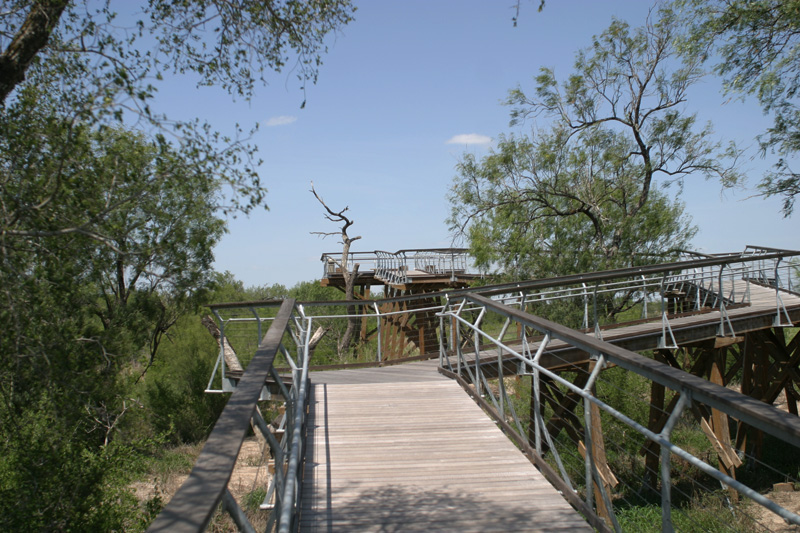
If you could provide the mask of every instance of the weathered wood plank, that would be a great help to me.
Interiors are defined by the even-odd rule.
[[[314,385],[309,408],[308,452],[306,460],[300,522],[301,531],[332,530],[365,531],[407,530],[444,531],[592,531],[589,527],[457,384],[447,379],[391,383],[391,376],[378,376],[386,369],[373,369],[370,378],[376,383],[363,383],[358,376],[348,376],[355,384],[317,383],[317,372],[310,376]],[[435,372],[435,365],[427,364],[414,372]]]

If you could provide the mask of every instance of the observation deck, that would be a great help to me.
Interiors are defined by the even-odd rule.
[[[325,253],[320,257],[324,266],[321,284],[325,286],[344,287],[343,268],[351,272],[358,266],[356,285],[362,286],[385,285],[401,291],[411,290],[412,286],[425,292],[447,288],[462,288],[481,276],[477,269],[471,264],[467,248],[431,248],[429,249],[409,249],[392,252],[378,250],[367,252],[352,252],[345,258],[339,253]]]

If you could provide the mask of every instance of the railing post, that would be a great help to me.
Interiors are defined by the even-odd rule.
[[[662,532],[671,533],[675,530],[671,518],[671,456],[669,448],[662,444],[661,447],[661,458],[662,510]],[[671,433],[681,414],[684,409],[691,401],[689,390],[682,390],[677,404],[672,412],[659,436],[668,441],[670,439]]]
[[[587,285],[584,283],[582,283],[583,294],[584,304],[584,311],[583,328],[588,331],[589,325],[588,297]]]
[[[474,325],[476,329],[474,331],[474,341],[475,361],[475,386],[478,397],[482,396],[481,384],[480,355],[480,337],[478,329],[486,311],[486,307],[482,307],[476,320]]]
[[[643,311],[642,318],[646,320],[648,319],[648,305],[647,296],[646,279],[644,275],[641,276],[642,282],[642,289],[643,307]]]
[[[382,340],[381,313],[377,303],[372,304],[376,314],[376,323],[377,341],[376,358],[378,362],[382,362]]]
[[[597,307],[597,297],[598,283],[595,283],[593,294],[594,322],[595,337],[602,340],[602,333],[600,328]]]
[[[535,448],[538,455],[542,456],[541,436],[541,427],[544,427],[541,411],[541,402],[539,360],[550,341],[550,332],[547,332],[541,342],[536,354],[533,359],[532,372],[533,383],[534,413],[535,418],[534,422],[535,426]]]

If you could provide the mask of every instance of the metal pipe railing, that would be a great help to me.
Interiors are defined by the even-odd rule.
[[[596,483],[615,529],[620,530],[609,499],[592,458],[590,405],[594,405],[662,447],[662,505],[670,506],[669,462],[673,454],[726,486],[736,490],[791,523],[800,525],[800,517],[683,449],[670,441],[670,435],[682,410],[695,400],[800,448],[800,419],[756,400],[677,369],[547,320],[510,307],[476,294],[466,294],[459,300],[451,300],[442,316],[463,324],[529,368],[537,382],[533,386],[536,402],[535,439],[537,450],[541,450],[539,431],[549,436],[538,416],[539,377],[543,375],[583,398],[585,423],[585,503],[591,507],[593,503],[592,483]],[[599,372],[607,363],[623,368],[680,393],[680,402],[658,435],[592,394],[592,385]],[[495,338],[462,316],[466,301],[483,310],[480,314],[482,320],[486,310],[498,314],[546,335],[533,359],[502,342],[502,338]],[[579,387],[538,363],[538,358],[551,339],[557,339],[588,353],[596,363],[586,384]],[[476,365],[473,372],[469,365],[467,375],[477,389],[482,380],[481,367]],[[661,527],[666,531],[672,531],[671,511],[665,508]]]
[[[281,341],[289,325],[295,300],[286,300],[282,304],[277,316],[261,342],[258,349],[217,421],[189,476],[172,499],[152,523],[148,531],[193,532],[203,531],[210,521],[215,510],[222,500],[240,449],[246,435],[265,381],[269,377],[273,363],[281,345]]]

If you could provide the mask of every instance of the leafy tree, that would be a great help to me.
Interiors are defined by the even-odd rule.
[[[91,129],[62,121],[55,110],[29,107],[18,99],[0,119],[0,174],[3,232],[0,236],[0,315],[5,326],[0,333],[0,483],[6,489],[0,495],[0,529],[16,530],[24,525],[39,529],[109,529],[131,511],[132,502],[124,498],[102,504],[126,478],[124,466],[108,463],[124,458],[125,440],[118,444],[115,438],[129,410],[140,404],[129,388],[144,347],[149,359],[177,317],[201,303],[209,285],[213,246],[222,234],[223,223],[209,198],[219,193],[219,184],[204,168],[187,163],[169,146],[120,129]]]
[[[686,247],[694,232],[679,202],[671,201],[665,193],[657,189],[650,191],[648,202],[638,210],[633,196],[639,189],[640,166],[626,157],[632,148],[621,135],[604,129],[596,129],[573,144],[567,141],[565,132],[543,133],[533,139],[526,137],[502,137],[493,153],[479,162],[472,156],[465,156],[458,165],[459,175],[452,190],[453,222],[459,230],[464,227],[477,264],[485,269],[497,263],[508,276],[517,279],[546,277],[648,263],[654,256],[667,257]]]
[[[110,1],[6,0],[0,10],[0,308],[0,526],[0,530],[121,530],[136,505],[125,493],[128,467],[138,439],[119,432],[140,404],[131,383],[141,375],[139,362],[151,360],[178,317],[202,302],[209,285],[212,248],[224,230],[223,214],[248,212],[264,203],[265,190],[256,171],[255,149],[241,141],[242,129],[227,138],[202,121],[173,122],[149,109],[164,75],[192,73],[204,84],[221,85],[233,94],[248,99],[266,71],[279,71],[294,59],[302,82],[315,79],[326,35],[348,22],[353,10],[347,0],[252,1],[148,1],[140,14],[116,18]],[[132,4],[119,2],[119,9],[130,9]]]
[[[451,194],[452,214],[449,221],[453,230],[466,236],[480,266],[498,264],[513,277],[550,276],[636,264],[640,254],[657,254],[667,258],[688,244],[694,232],[679,202],[672,200],[654,185],[660,176],[665,184],[680,185],[685,177],[696,173],[718,177],[728,184],[739,179],[734,168],[721,165],[722,147],[709,141],[710,127],[695,131],[695,116],[682,111],[688,87],[702,76],[697,64],[687,64],[673,69],[675,20],[666,18],[634,30],[617,19],[595,40],[592,47],[577,54],[574,73],[560,87],[552,69],[542,68],[536,79],[535,97],[529,97],[520,87],[509,92],[512,126],[534,115],[550,118],[550,126],[533,132],[532,136],[502,136],[496,149],[479,163],[470,155],[461,160]]]
[[[81,256],[82,279],[100,292],[93,308],[106,332],[141,329],[138,345],[148,344],[151,358],[155,356],[160,340],[176,319],[206,288],[213,258],[212,250],[225,229],[215,207],[221,188],[208,161],[189,161],[161,139],[150,142],[142,134],[107,128],[94,130],[69,120],[59,120],[58,109],[45,106],[46,96],[32,86],[1,118],[0,156],[2,193],[0,203],[2,209],[0,251],[10,271],[15,260],[20,262],[14,269],[24,270],[38,261],[40,255],[25,253],[19,247],[21,242],[58,254],[59,239],[71,234],[87,238]]]
[[[121,25],[113,6],[123,9],[128,6],[108,0],[97,2],[58,0],[5,0],[1,14],[4,29],[0,37],[0,103],[25,79],[28,68],[39,58],[62,64],[70,63],[75,55],[92,56],[94,69],[86,73],[93,79],[88,83],[100,89],[106,82],[122,88],[127,95],[143,102],[153,96],[152,78],[171,72],[197,74],[200,85],[216,85],[246,97],[252,96],[256,83],[265,82],[264,72],[279,72],[294,58],[293,68],[302,81],[316,81],[327,34],[338,30],[352,20],[354,9],[348,0],[207,0],[196,2],[173,0],[150,0],[138,6],[142,11],[133,14],[128,27]]]
[[[198,85],[218,85],[246,99],[251,98],[257,82],[264,82],[264,72],[280,70],[295,58],[294,70],[303,83],[316,80],[327,35],[349,22],[353,12],[349,0],[252,0],[185,2],[174,0],[150,0],[141,7],[142,11],[119,21],[111,0],[96,2],[71,2],[64,0],[6,0],[0,13],[0,105],[25,97],[20,91],[26,87],[48,88],[42,91],[61,111],[62,115],[91,128],[122,121],[177,136],[187,160],[208,161],[218,179],[230,187],[221,207],[228,211],[248,211],[263,204],[265,190],[256,171],[255,149],[242,142],[243,131],[238,127],[234,136],[224,137],[203,121],[176,122],[151,111],[150,104],[157,94],[157,86],[166,75],[191,73],[198,78]],[[118,3],[120,8],[130,8],[130,4]]]
[[[672,6],[689,29],[680,41],[689,62],[716,60],[715,72],[723,78],[725,91],[729,94],[755,96],[765,112],[772,115],[774,124],[758,137],[763,154],[774,153],[779,157],[773,171],[766,174],[759,186],[764,195],[783,197],[783,215],[790,216],[793,210],[795,197],[800,191],[800,175],[792,167],[792,159],[800,150],[800,109],[797,102],[797,94],[800,87],[800,65],[796,59],[800,50],[800,2],[796,0],[678,0]]]
[[[135,424],[128,430],[149,431],[156,435],[162,435],[174,443],[196,443],[207,437],[226,403],[228,395],[204,393],[219,352],[217,343],[201,324],[201,313],[191,313],[182,316],[173,329],[168,340],[162,348],[162,352],[141,384],[146,425]]]

